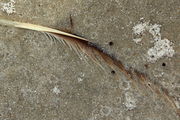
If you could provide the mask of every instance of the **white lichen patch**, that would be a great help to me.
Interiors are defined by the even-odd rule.
[[[175,53],[175,52],[172,46],[172,42],[171,42],[167,39],[162,39],[164,40],[159,40],[156,42],[155,43],[153,47],[149,49],[147,53],[148,55],[147,57],[149,61],[154,62],[161,58],[165,56],[170,57],[172,57]]]
[[[142,34],[146,29],[149,23],[150,22],[144,22],[146,23],[141,23],[136,25],[136,26],[133,27],[133,30],[134,34],[139,35],[137,34]]]
[[[136,108],[137,104],[136,106],[136,101],[137,101],[133,94],[129,92],[126,92],[125,95],[125,102],[123,103],[126,107],[128,110],[134,110],[132,109]]]
[[[151,35],[153,36],[154,41],[162,40],[161,39],[160,29],[161,25],[155,24],[154,25],[150,25],[146,27]]]
[[[148,22],[143,23],[137,24],[137,25],[133,27],[133,30],[132,28],[134,34],[137,35],[141,34],[141,35],[146,31],[147,31],[152,35],[153,39],[154,46],[147,51],[147,56],[146,54],[147,61],[152,62],[154,62],[163,57],[173,57],[174,53],[175,55],[175,51],[174,51],[172,42],[171,42],[167,39],[162,39],[161,36],[161,32],[160,34],[161,29],[161,25],[157,24],[151,24]],[[141,42],[143,38],[139,37],[132,40],[137,44]]]
[[[54,92],[52,93],[55,93],[57,95],[61,93],[60,89],[56,86],[55,86],[52,91]]]
[[[1,3],[1,7],[2,6],[1,10],[5,12],[9,15],[15,13],[16,12],[15,7],[14,3],[15,5],[15,0],[11,0],[7,3]]]
[[[78,82],[82,82],[84,80],[82,78],[78,78]]]
[[[132,40],[137,44],[141,42],[142,40],[142,38],[136,38]]]

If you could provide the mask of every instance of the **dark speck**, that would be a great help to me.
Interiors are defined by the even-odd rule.
[[[109,46],[113,46],[115,44],[112,42],[113,41],[109,42]]]
[[[154,55],[150,56],[153,58],[154,58]]]
[[[115,71],[113,70],[112,69],[111,74],[115,74]]]
[[[166,66],[166,63],[162,63],[162,66]]]

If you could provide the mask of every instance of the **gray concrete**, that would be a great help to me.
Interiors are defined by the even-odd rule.
[[[54,43],[46,38],[43,34],[37,32],[1,26],[0,29],[0,120],[178,120],[179,118],[170,105],[162,99],[152,93],[142,86],[135,88],[130,84],[125,76],[121,73],[117,76],[112,74],[109,68],[105,72],[90,60],[88,60],[88,64],[79,58],[74,51],[72,51],[66,46]],[[92,41],[101,45],[105,49],[114,55],[126,65],[137,69],[145,73],[150,77],[152,82],[156,82],[160,85],[167,89],[176,100],[177,105],[180,104],[180,54],[180,0],[15,0],[15,8],[16,12],[8,15],[6,12],[0,11],[1,17],[20,21],[33,23],[68,31],[84,37]],[[145,58],[148,49],[154,45],[151,43],[152,37],[149,33],[144,33],[143,38],[143,44],[139,45],[133,42],[134,35],[132,29],[138,23],[143,16],[143,21],[148,21],[152,24],[161,24],[161,36],[168,39],[175,44],[173,46],[176,54],[172,57],[164,57],[153,63],[148,62]],[[111,46],[107,43],[111,41],[115,44]],[[70,21],[70,15],[72,19],[73,27]],[[162,66],[163,62],[167,66]],[[145,90],[145,94],[141,92]],[[4,0],[2,2],[8,2]]]

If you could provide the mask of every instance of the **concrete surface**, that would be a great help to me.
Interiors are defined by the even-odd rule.
[[[1,26],[0,29],[0,120],[178,120],[179,118],[171,106],[166,103],[163,99],[157,97],[152,93],[148,91],[144,94],[138,90],[147,91],[142,85],[136,90],[122,73],[116,73],[119,77],[111,73],[110,68],[105,72],[90,60],[86,63],[85,61],[80,59],[77,55],[66,46],[54,43],[46,38],[42,33]],[[100,44],[106,50],[113,54],[126,65],[137,69],[145,73],[150,77],[152,82],[156,82],[160,85],[167,89],[176,101],[177,105],[180,104],[180,33],[180,0],[14,0],[15,12],[9,15],[4,11],[0,11],[1,17],[20,21],[33,23],[68,31],[87,38],[93,42]],[[152,24],[161,24],[161,37],[169,39],[172,43],[176,54],[172,57],[164,57],[158,60],[154,63],[147,61],[145,57],[149,48],[153,47],[152,36],[148,33],[144,33],[142,40],[144,44],[138,45],[133,40],[134,36],[132,28],[141,21],[148,21]],[[1,3],[5,3],[9,0],[2,0]],[[108,42],[113,42],[114,44],[110,46]]]

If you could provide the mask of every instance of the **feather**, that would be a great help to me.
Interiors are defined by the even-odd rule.
[[[180,115],[180,111],[176,105],[172,97],[168,94],[167,90],[161,90],[161,87],[158,86],[152,83],[151,82],[145,74],[140,72],[136,70],[130,69],[125,68],[121,61],[118,60],[111,55],[109,55],[106,51],[102,50],[99,46],[94,43],[91,42],[84,38],[65,32],[51,28],[33,24],[25,23],[14,21],[3,19],[0,18],[0,25],[11,26],[13,27],[27,29],[42,32],[50,39],[54,41],[60,41],[68,46],[78,54],[78,56],[82,56],[84,54],[88,56],[91,59],[103,69],[104,69],[104,65],[103,67],[101,63],[104,62],[112,69],[114,70],[118,70],[124,73],[128,79],[132,81],[133,84],[136,84],[135,77],[139,78],[138,79],[138,82],[143,86],[149,89],[154,93],[155,93],[159,96],[164,98],[173,108],[178,113],[176,114]]]

